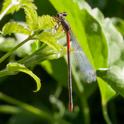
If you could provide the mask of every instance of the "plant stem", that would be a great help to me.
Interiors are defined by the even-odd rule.
[[[48,122],[53,123],[58,123],[56,122],[60,123],[58,122],[62,123],[61,122],[65,124],[71,124],[66,121],[62,119],[60,119],[56,120],[51,114],[40,109],[28,104],[22,102],[8,96],[0,92],[0,99],[9,103],[16,105],[25,110],[35,115],[40,117],[41,118],[46,119]]]
[[[17,100],[10,97],[2,93],[0,93],[0,99],[10,103],[18,106],[38,116],[40,116],[46,118],[51,121],[52,117],[51,119],[51,116],[48,116],[47,113],[44,112],[40,110],[39,109],[27,104],[20,101],[17,101]]]
[[[15,47],[13,48],[8,52],[0,58],[0,63],[1,63],[8,57],[17,49],[28,41],[31,40],[32,36],[29,36],[28,38],[23,41]]]
[[[102,105],[102,112],[105,120],[107,124],[112,124],[112,123],[108,115],[107,108],[106,104]]]
[[[10,105],[0,105],[0,113],[9,114],[7,113],[12,114],[16,114],[20,112],[21,111],[18,107],[14,107]]]
[[[83,113],[84,119],[84,124],[90,124],[90,112],[89,107],[87,101],[87,100],[83,94],[84,94],[84,93],[80,96],[81,104],[81,108]]]
[[[90,113],[89,108],[86,97],[84,95],[84,88],[81,82],[77,73],[76,72],[74,67],[72,67],[72,71],[76,84],[75,82],[76,85],[77,93],[80,99],[81,107],[81,111],[83,115],[84,120],[84,124],[90,124]]]

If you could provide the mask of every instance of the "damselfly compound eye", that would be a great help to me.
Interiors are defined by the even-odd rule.
[[[67,16],[67,13],[65,12],[61,13],[64,15],[62,16]]]
[[[68,15],[67,14],[66,12],[61,12],[63,13],[58,13],[57,16],[58,18],[62,18]]]

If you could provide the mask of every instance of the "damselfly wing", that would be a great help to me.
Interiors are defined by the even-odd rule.
[[[80,72],[81,76],[80,76],[83,81],[83,82],[90,83],[95,82],[96,80],[96,73],[89,61],[86,56],[84,52],[83,51],[83,50],[78,43],[74,37],[72,33],[71,34],[71,47],[73,50],[71,54],[72,58],[71,61],[71,65],[74,64],[79,72]]]

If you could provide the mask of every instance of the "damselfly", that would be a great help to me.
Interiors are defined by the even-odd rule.
[[[71,43],[73,48],[74,48],[74,52],[73,52],[76,58],[76,61],[78,65],[78,67],[83,74],[83,80],[87,82],[88,83],[90,83],[96,81],[96,76],[95,72],[89,62],[82,50],[82,49],[71,34],[71,32],[70,27],[68,23],[65,19],[65,18],[67,15],[68,14],[64,12],[62,13],[58,13],[54,18],[56,21],[58,25],[59,28],[60,24],[62,26],[64,31],[66,35],[67,47],[67,55],[68,71],[68,87],[69,99],[69,103],[68,105],[70,113],[72,110],[73,112],[73,104],[72,89],[72,82],[71,61],[70,53],[71,51]],[[72,40],[72,44],[71,42]]]

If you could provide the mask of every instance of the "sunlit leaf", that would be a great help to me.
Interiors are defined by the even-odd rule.
[[[108,72],[106,76],[102,78],[107,81],[110,86],[111,84],[111,86],[116,92],[120,94],[124,97],[124,66],[120,65],[115,65],[111,67]]]
[[[44,43],[41,47],[32,54],[28,56],[27,56],[18,62],[21,63],[29,67],[33,66],[40,63],[45,60],[57,59],[65,55],[66,51],[66,50],[64,47],[63,50],[59,50],[61,51],[54,49],[53,49],[45,44]]]
[[[23,25],[16,22],[7,22],[9,23],[5,24],[2,30],[3,34],[5,35],[9,34],[9,35],[13,33],[18,33],[27,34],[28,35],[32,33],[24,26]]]
[[[13,13],[17,11],[21,8],[21,4],[19,0],[4,0],[3,5],[1,12],[1,14],[4,13],[8,14]]]
[[[45,29],[46,30],[54,27],[55,25],[55,21],[53,21],[53,17],[52,17],[48,15],[42,15],[44,16],[39,16],[38,19],[38,23],[39,27],[38,27],[40,30],[43,29],[41,30]]]
[[[3,38],[3,42],[1,39],[0,42],[1,40],[0,46],[0,50],[2,51],[6,51],[4,52],[8,51],[13,48],[16,44],[16,43],[15,39],[11,38]]]
[[[34,1],[32,0],[4,0],[3,5],[1,12],[2,15],[3,13],[8,14],[13,13],[17,11],[21,8],[22,8],[23,5],[28,6],[30,7],[35,6],[32,2]]]
[[[13,73],[14,72],[23,72],[29,75],[35,80],[37,86],[37,90],[36,88],[35,92],[39,91],[41,87],[41,83],[39,78],[30,70],[23,65],[18,63],[10,63],[7,65],[7,69],[8,71]]]
[[[63,48],[63,46],[57,43],[56,40],[56,39],[52,33],[48,32],[42,32],[41,34],[36,37],[41,41],[45,43],[52,48],[56,50],[62,50]]]
[[[109,118],[107,110],[107,103],[114,97],[116,93],[105,81],[100,78],[98,78],[98,83],[100,88],[102,103],[102,107],[103,115],[107,123],[107,124],[111,124],[110,118]]]
[[[102,104],[103,106],[107,104],[109,100],[113,98],[114,97],[116,93],[107,83],[108,82],[106,82],[100,78],[98,78],[99,82],[100,83],[98,83],[100,88],[102,100]]]
[[[26,22],[29,27],[31,30],[35,30],[38,29],[38,16],[36,11],[36,7],[34,6],[35,7],[29,6],[25,5],[27,6],[23,6],[26,17]]]

